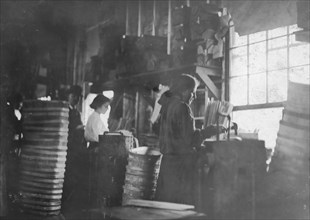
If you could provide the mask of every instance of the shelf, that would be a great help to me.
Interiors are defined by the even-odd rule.
[[[105,89],[109,89],[109,90],[121,87],[129,87],[142,85],[145,83],[154,83],[152,84],[167,82],[172,79],[173,76],[184,73],[191,73],[195,71],[195,66],[193,65],[185,65],[180,67],[174,68],[170,68],[165,70],[159,71],[154,71],[141,73],[118,79],[107,81],[102,84],[104,90]]]
[[[174,68],[170,68],[165,70],[159,71],[146,72],[133,75],[126,77],[113,80],[105,81],[107,82],[102,83],[102,89],[107,90],[112,90],[118,88],[122,88],[142,85],[146,83],[154,83],[152,84],[161,83],[167,83],[177,75],[184,73],[196,73],[199,75],[208,75],[214,77],[220,77],[221,72],[221,68],[215,67],[202,67],[193,63],[192,65],[186,65]],[[208,84],[205,85],[209,87]],[[205,80],[202,81],[205,82]]]

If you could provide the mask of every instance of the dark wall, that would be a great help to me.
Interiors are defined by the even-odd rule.
[[[6,75],[13,89],[17,92],[22,92],[26,98],[34,98],[34,93],[37,83],[44,84],[47,86],[47,93],[54,96],[54,91],[58,88],[60,84],[66,84],[68,80],[66,71],[67,59],[67,49],[68,41],[72,40],[76,29],[72,24],[70,20],[61,17],[55,22],[55,8],[50,2],[44,1],[1,1],[1,76]],[[38,75],[40,65],[47,69],[47,77],[38,76]]]

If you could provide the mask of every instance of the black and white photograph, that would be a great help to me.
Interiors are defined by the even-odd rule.
[[[310,0],[0,0],[0,68],[0,220],[305,220],[309,220],[310,150]]]

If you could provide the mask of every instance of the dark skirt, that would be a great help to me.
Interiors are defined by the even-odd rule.
[[[196,155],[192,153],[187,155],[163,155],[160,168],[159,176],[157,184],[156,196],[156,200],[177,203],[194,205],[195,201],[194,197],[195,193],[194,189],[195,167]]]

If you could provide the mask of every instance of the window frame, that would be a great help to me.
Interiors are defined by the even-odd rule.
[[[268,37],[273,30],[262,31],[262,33],[265,32],[265,36],[263,40],[258,40],[254,42],[250,42],[250,35],[245,35],[246,39],[246,42],[242,44],[233,45],[234,35],[235,35],[234,26],[231,21],[229,32],[229,40],[230,44],[228,48],[229,66],[229,72],[228,76],[229,87],[228,98],[231,99],[231,79],[241,77],[247,77],[246,92],[247,92],[246,99],[246,104],[242,105],[235,105],[234,111],[255,109],[272,108],[284,107],[284,104],[286,100],[282,101],[270,101],[269,81],[268,80],[270,72],[281,71],[286,70],[287,86],[290,79],[290,69],[296,68],[310,66],[310,61],[306,64],[296,65],[290,65],[290,48],[292,48],[301,45],[307,45],[307,43],[300,42],[302,43],[291,42],[291,37],[295,33],[290,29],[293,29],[295,25],[288,26],[279,28],[286,28],[286,32],[279,35],[280,36]],[[265,74],[266,79],[265,90],[266,97],[265,98],[265,103],[255,104],[250,104],[250,76],[257,74]],[[266,60],[265,62],[266,66],[265,71],[260,71],[256,73],[250,73],[250,49],[251,45],[265,42],[265,54]],[[246,70],[246,74],[239,75],[232,75],[232,68],[233,62],[232,55],[232,50],[240,47],[246,47],[246,59],[247,65]],[[269,53],[273,51],[278,51],[282,49],[286,49],[286,63],[285,67],[281,68],[278,67],[271,70],[269,68],[268,60],[270,63],[269,57]],[[271,40],[279,39],[284,37],[286,38],[286,42],[285,46],[278,47],[274,48],[269,48],[269,44]]]

